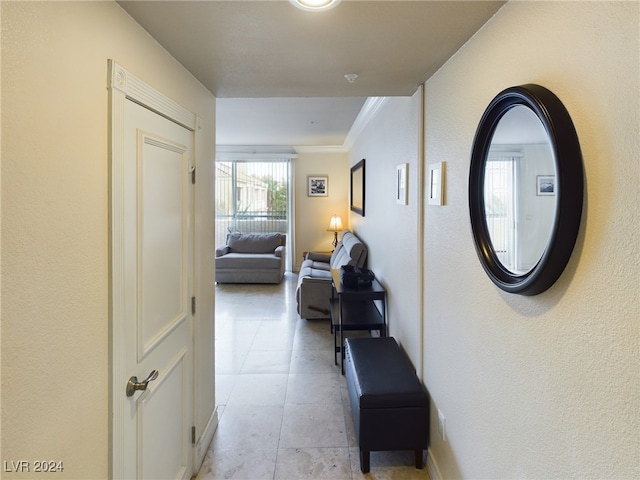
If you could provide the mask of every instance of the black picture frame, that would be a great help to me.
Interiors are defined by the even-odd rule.
[[[350,168],[350,210],[364,217],[365,215],[365,159],[363,159]]]

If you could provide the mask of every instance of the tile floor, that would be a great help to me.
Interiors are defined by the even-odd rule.
[[[354,433],[345,381],[333,359],[333,338],[327,320],[302,320],[297,314],[295,304],[296,275],[288,274],[281,285],[216,285],[216,400],[218,405],[219,425],[196,480],[227,479],[284,479],[288,480],[307,479],[428,479],[427,469],[415,470],[413,452],[371,452],[371,473],[364,475],[360,472],[358,448]]]

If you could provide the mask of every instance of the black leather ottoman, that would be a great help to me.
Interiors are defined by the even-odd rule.
[[[416,468],[423,468],[423,451],[428,447],[428,433],[429,405],[426,391],[418,379],[411,364],[393,337],[379,338],[347,338],[345,346],[345,371],[355,430],[360,450],[360,463],[362,474],[370,471],[370,451],[414,450]]]

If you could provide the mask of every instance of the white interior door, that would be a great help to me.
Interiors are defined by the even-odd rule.
[[[167,479],[187,479],[192,475],[191,429],[193,424],[193,365],[192,350],[193,320],[191,312],[193,246],[191,169],[193,160],[193,133],[186,128],[123,96],[114,110],[114,161],[112,189],[112,244],[113,343],[112,400],[114,409],[112,466],[114,478]]]

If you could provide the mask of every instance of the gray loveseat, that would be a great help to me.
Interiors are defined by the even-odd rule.
[[[297,310],[301,318],[330,318],[329,302],[332,290],[331,277],[331,269],[337,269],[344,265],[363,267],[367,257],[367,248],[352,232],[346,230],[342,232],[340,241],[331,255],[312,252],[308,253],[300,268],[296,294],[297,304]]]
[[[253,234],[244,233],[229,233],[226,245],[217,248],[215,262],[216,282],[221,283],[278,283],[282,281],[285,269],[285,252],[286,236],[279,233]]]

